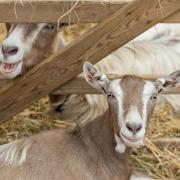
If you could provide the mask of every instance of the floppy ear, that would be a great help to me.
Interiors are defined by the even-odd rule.
[[[159,82],[158,87],[158,92],[162,92],[160,91],[167,89],[165,88],[180,86],[180,70],[179,70],[177,71],[176,71],[172,73],[166,77],[158,79],[157,82]]]
[[[108,85],[110,81],[108,79],[106,76],[106,75],[100,73],[91,63],[87,62],[85,62],[83,66],[83,70],[86,81],[92,86],[103,93],[106,93],[108,89]]]

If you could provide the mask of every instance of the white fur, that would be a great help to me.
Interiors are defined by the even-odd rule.
[[[0,146],[0,161],[2,161],[8,164],[13,165],[20,165],[24,163],[26,159],[27,153],[31,145],[31,142],[27,141],[25,141],[21,142],[21,140],[19,141],[13,142],[6,144]]]
[[[120,153],[125,153],[126,147],[126,146],[119,136],[118,137],[115,133],[114,137],[115,135],[116,147],[115,145],[115,150]]]
[[[157,81],[161,82],[162,85],[164,85],[166,81],[165,78],[161,78],[157,79]]]
[[[17,55],[16,53],[15,55],[8,57],[5,61],[2,53],[2,48],[0,51],[0,60],[7,63],[16,63],[20,61],[23,57],[24,52],[25,50],[23,42],[23,37],[24,31],[22,27],[18,25],[8,37],[8,38],[3,41],[2,45],[5,47],[17,47],[18,49]]]
[[[126,117],[126,119],[124,119],[123,114],[124,112],[122,104],[123,104],[123,92],[120,86],[120,80],[115,80],[111,82],[110,85],[109,89],[113,92],[113,95],[115,95],[116,99],[118,102],[118,124],[120,128],[120,132],[119,132],[124,142],[131,146],[135,146],[134,145],[138,146],[143,144],[143,140],[145,133],[145,123],[143,119],[141,117],[137,108],[137,107],[132,106],[129,111]],[[126,124],[127,122],[132,123],[142,124],[142,128],[135,136],[127,129]],[[122,136],[122,134],[129,138],[134,138],[141,139],[137,142],[130,142]],[[111,103],[110,101],[112,100],[109,100],[110,104]]]
[[[100,78],[101,81],[103,81],[107,78],[106,75],[103,74]]]
[[[122,127],[124,122],[123,117],[123,109],[122,104],[123,96],[123,92],[120,86],[120,80],[113,80],[110,84],[109,90],[112,91],[113,94],[116,98],[118,102],[118,109],[119,107],[118,112],[118,123],[119,127]]]
[[[111,81],[110,85],[109,89],[110,87],[110,91],[112,91],[115,96],[119,98],[119,100],[123,101],[122,100],[123,93],[122,90],[120,86],[120,81],[122,80],[118,79],[116,80]]]
[[[147,176],[143,176],[131,175],[130,180],[155,180],[155,179]]]
[[[156,93],[156,90],[154,84],[152,82],[146,81],[145,85],[144,86],[143,94],[142,98],[143,106],[143,121],[146,123],[147,122],[147,103],[150,98],[153,94],[154,93]],[[146,125],[145,123],[145,127]]]
[[[180,54],[180,50],[179,52],[180,47],[180,43],[176,43],[179,41],[180,41],[180,24],[175,24],[171,23],[165,24],[166,23],[161,23],[156,25],[151,28],[134,39],[133,41],[136,42],[151,41],[164,44],[170,46],[179,54]]]
[[[176,24],[160,24],[146,32],[139,37],[129,43],[116,51],[99,62],[96,65],[101,72],[105,74],[131,74],[169,74],[179,69],[180,69],[180,52],[178,47],[180,46],[180,25]],[[165,104],[169,103],[172,107],[178,111],[180,110],[180,95],[162,95],[159,99],[158,103]],[[150,31],[152,35],[149,34]]]
[[[131,105],[130,109],[126,116],[125,123],[134,124],[142,124],[142,127],[140,131],[136,133],[138,134],[135,135],[136,138],[142,138],[144,136],[145,132],[145,123],[146,119],[143,120],[136,106],[132,105]],[[133,133],[127,129],[125,125],[126,124],[123,124],[125,127],[122,128],[122,133],[124,134],[128,137],[134,136],[133,135]]]
[[[160,43],[144,42],[135,42],[137,43],[132,43],[125,46],[119,49],[99,62],[95,65],[99,71],[105,74],[123,74],[121,75],[128,74],[169,74],[176,70],[180,69],[180,56],[170,47],[164,45]],[[90,111],[86,115],[81,118],[83,122],[87,122],[91,119],[95,118],[100,115],[104,113],[107,109],[107,103],[105,97],[102,95],[89,94],[84,96],[89,106]],[[176,111],[180,110],[180,95],[162,95],[158,99],[158,104],[171,104]],[[121,119],[121,114],[119,114],[119,119]],[[120,102],[122,97],[117,97],[120,98]],[[101,106],[98,106],[100,102]],[[119,90],[117,88],[117,93]]]
[[[154,84],[152,82],[146,81],[142,94],[143,111],[142,116],[142,118],[136,106],[131,105],[130,109],[126,116],[126,119],[122,122],[124,122],[121,127],[121,133],[120,131],[121,137],[126,144],[133,147],[134,146],[140,146],[144,144],[143,140],[145,135],[146,130],[147,118],[147,104],[150,98],[156,91]],[[142,127],[134,136],[132,132],[127,129],[125,123],[129,123],[140,124],[142,125]],[[132,138],[139,139],[138,141],[134,142],[129,141],[128,139],[123,136],[129,137],[127,138]]]
[[[120,80],[115,80],[111,82],[109,86],[109,91],[111,91],[115,96],[118,103],[118,124],[120,128],[120,132],[119,133],[124,142],[125,143],[130,146],[139,146],[143,145],[143,139],[145,134],[146,120],[143,120],[137,108],[137,107],[132,106],[127,114],[126,119],[123,118],[124,110],[122,105],[123,103],[123,92],[120,86]],[[127,122],[131,123],[142,124],[142,127],[140,131],[135,135],[127,129],[126,124]],[[117,141],[117,145],[116,149],[121,152],[123,152],[123,150],[121,150],[125,147],[122,147],[122,140],[117,140],[119,139],[115,136]],[[123,135],[124,135],[129,138],[134,139],[139,139],[139,140],[135,142],[131,142],[124,137]],[[109,103],[113,103],[113,99],[108,99]],[[119,142],[121,143],[118,143]]]
[[[35,41],[40,31],[44,25],[46,23],[39,23],[37,30],[33,32],[31,36],[28,39],[24,40],[24,32],[25,30],[21,24],[17,25],[16,27],[11,33],[8,37],[8,38],[3,41],[2,45],[5,47],[16,47],[18,48],[18,52],[16,54],[8,56],[5,60],[2,51],[2,46],[0,49],[0,61],[7,63],[12,63],[16,64],[16,68],[10,73],[7,73],[3,71],[3,67],[0,68],[0,72],[7,78],[13,78],[20,74],[22,71],[23,59],[26,54],[30,52],[33,42]]]
[[[126,116],[126,118],[125,120],[123,115],[124,113],[123,105],[122,107],[123,101],[127,101],[124,99],[123,98],[123,92],[120,86],[120,80],[115,80],[110,82],[106,93],[110,92],[114,95],[116,100],[118,104],[118,113],[117,111],[118,117],[118,123],[120,130],[119,134],[120,134],[123,141],[115,134],[116,145],[115,150],[121,153],[122,153],[125,151],[125,144],[126,144],[130,146],[138,146],[143,145],[143,141],[145,133],[146,122],[147,118],[143,119],[140,114],[137,108],[138,107],[132,106],[134,105],[131,106],[129,111]],[[92,82],[88,80],[88,73],[87,69],[89,69],[89,63],[85,63],[83,67],[84,73],[87,80],[89,84],[100,90],[99,88],[99,84],[102,82],[98,81]],[[142,125],[142,127],[135,135],[130,131],[127,129],[126,124],[127,123],[133,124],[133,123]],[[110,98],[112,97],[108,98],[108,102],[113,105],[114,105],[114,98]],[[128,139],[137,139],[137,141],[132,142]],[[145,88],[145,94],[146,96],[147,91]],[[146,100],[146,104],[144,104],[146,107],[147,102]],[[150,87],[150,92],[151,90],[151,85]],[[126,136],[127,138],[123,137]]]

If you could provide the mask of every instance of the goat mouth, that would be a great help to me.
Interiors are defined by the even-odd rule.
[[[19,63],[20,62],[14,63],[8,63],[2,62],[0,66],[0,72],[7,74],[9,74],[13,72],[17,67]]]
[[[142,136],[141,138],[130,138],[125,135],[121,133],[122,138],[129,141],[129,142],[134,143],[139,141],[142,140]]]

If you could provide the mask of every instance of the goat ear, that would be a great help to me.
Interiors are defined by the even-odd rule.
[[[168,77],[161,78],[157,80],[158,84],[158,92],[162,92],[160,91],[167,89],[165,88],[180,86],[180,70],[176,71],[167,76]]]
[[[91,63],[87,62],[85,62],[83,66],[83,70],[86,81],[92,86],[103,93],[106,93],[108,88],[109,81],[107,77],[106,76],[106,75],[100,73]]]

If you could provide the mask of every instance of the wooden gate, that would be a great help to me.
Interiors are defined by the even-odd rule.
[[[103,1],[93,0],[85,1],[71,0],[65,1],[51,0],[0,0],[0,22],[68,22],[71,15],[71,22],[97,22],[98,25],[81,37],[77,38],[73,43],[51,56],[19,78],[9,82],[0,89],[0,122],[4,121],[8,119],[29,106],[37,100],[58,88],[54,93],[82,93],[98,93],[87,85],[82,77],[76,77],[82,70],[83,63],[88,59],[91,63],[96,63],[100,60],[145,31],[157,23],[162,22],[170,23],[171,22],[176,23],[180,22],[180,0],[119,0]],[[180,93],[180,89],[176,89],[168,93]],[[66,13],[63,10],[66,5],[69,9]],[[152,79],[156,77],[145,75],[143,76]],[[84,88],[82,90],[82,84]],[[74,80],[69,81],[74,78]]]

